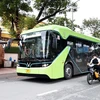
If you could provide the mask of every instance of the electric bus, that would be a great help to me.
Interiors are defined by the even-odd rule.
[[[91,57],[94,52],[97,52],[95,53],[99,54],[100,49],[98,44],[100,43],[100,39],[90,36],[85,35],[80,33],[75,32],[68,28],[63,26],[55,25],[46,25],[48,26],[44,26],[37,28],[35,28],[22,32],[20,36],[19,46],[20,50],[20,54],[17,66],[17,75],[22,76],[42,77],[47,77],[51,79],[55,79],[62,78],[69,79],[74,75],[76,75],[85,73],[89,72],[87,70],[87,62]]]

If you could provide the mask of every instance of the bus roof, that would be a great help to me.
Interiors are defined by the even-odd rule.
[[[100,39],[98,38],[92,37],[94,36],[89,36],[82,34],[81,34],[77,32],[73,31],[67,27],[62,26],[58,25],[46,25],[48,26],[44,26],[36,28],[35,28],[22,32],[22,34],[26,34],[32,32],[40,31],[45,30],[53,30],[58,32],[59,34],[59,36],[60,34],[63,39],[67,39],[69,36],[73,36],[74,37],[83,39],[94,42],[100,43]]]

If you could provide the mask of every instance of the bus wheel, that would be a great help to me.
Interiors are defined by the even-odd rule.
[[[66,64],[64,70],[64,78],[66,79],[70,79],[72,76],[72,66],[70,64]]]
[[[93,82],[93,76],[90,72],[87,76],[87,81],[90,86]]]

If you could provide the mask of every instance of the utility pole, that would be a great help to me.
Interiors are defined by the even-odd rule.
[[[71,8],[72,16],[72,30],[74,30],[74,25],[73,27],[74,23],[73,25],[74,19],[74,14],[73,16],[74,13],[77,9],[77,7],[73,7],[73,4]]]
[[[75,3],[76,3],[81,0],[77,0],[77,1],[71,4],[71,8],[72,16],[72,30],[74,30],[74,26],[73,25],[74,19],[73,15],[76,10],[77,12],[77,7],[75,7]]]
[[[77,8],[75,4],[79,1],[81,0],[77,0],[76,2],[72,2],[71,4],[66,7],[66,11],[71,11],[72,14],[71,19],[71,29],[74,30],[73,21],[74,23],[74,12],[77,11]],[[66,16],[66,15],[65,14],[65,16]]]

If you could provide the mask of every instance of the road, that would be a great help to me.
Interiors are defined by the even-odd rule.
[[[100,100],[100,83],[97,81],[93,81],[95,82],[91,85],[88,85],[86,79],[86,75],[78,76],[73,77],[72,79],[68,80],[61,79],[55,80],[39,79],[35,78],[19,77],[15,75],[16,76],[10,77],[12,76],[3,78],[0,79],[0,100]]]

